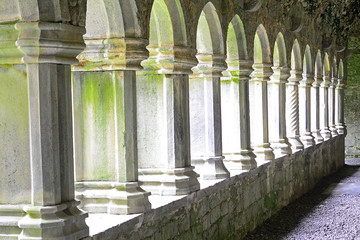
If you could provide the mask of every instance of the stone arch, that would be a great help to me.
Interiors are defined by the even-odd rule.
[[[312,61],[311,54],[311,50],[309,46],[310,45],[306,45],[305,52],[304,52],[303,69],[303,73],[306,74],[312,74],[313,72]]]
[[[204,7],[202,11],[198,20],[197,31],[196,44],[198,53],[203,54],[224,54],[224,43],[222,34],[222,30],[219,18],[216,12],[214,5],[209,1]]]
[[[254,43],[254,63],[271,63],[271,53],[269,41],[266,31],[266,30],[262,24],[260,24],[257,29],[255,34]]]
[[[333,61],[331,68],[331,77],[336,78],[337,78],[338,73],[337,69],[338,71],[337,66],[337,61],[336,56],[334,56]]]
[[[282,67],[287,65],[286,48],[284,38],[281,32],[277,35],[277,36],[274,47],[273,60],[273,65],[276,67]]]
[[[315,65],[315,76],[323,75],[322,74],[322,65],[321,52],[319,49],[316,56]]]
[[[299,43],[297,39],[295,39],[293,45],[291,53],[291,69],[294,70],[302,70],[302,66],[301,51]]]
[[[323,76],[327,76],[328,77],[330,76],[330,72],[331,70],[330,65],[329,58],[327,53],[325,53],[323,61]]]
[[[344,74],[344,70],[343,63],[342,59],[340,59],[338,69],[338,79],[343,80]]]
[[[186,46],[187,41],[186,36],[185,22],[181,5],[179,0],[155,0],[152,7],[150,21],[150,26],[149,47],[154,48],[171,48],[175,46]]]
[[[238,15],[235,15],[233,19],[231,21],[228,26],[227,35],[226,48],[227,46],[227,55],[228,61],[243,60],[248,59],[248,56],[246,38],[243,23]]]

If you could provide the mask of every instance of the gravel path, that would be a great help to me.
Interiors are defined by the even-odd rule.
[[[275,240],[279,239],[306,240],[319,240],[323,239],[330,240],[336,239],[347,240],[360,240],[360,159],[347,159],[344,167],[336,173],[324,179],[310,192],[297,200],[280,211],[253,232],[247,235],[244,240],[262,240],[268,239]]]

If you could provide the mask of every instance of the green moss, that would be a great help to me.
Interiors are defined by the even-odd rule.
[[[274,212],[277,210],[277,193],[275,192],[273,192],[271,193],[265,197],[264,202],[264,204],[265,208]]]

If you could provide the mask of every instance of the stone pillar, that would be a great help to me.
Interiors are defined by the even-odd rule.
[[[70,65],[76,63],[75,57],[81,52],[84,47],[82,36],[85,32],[85,28],[64,24],[43,22],[23,22],[0,24],[0,44],[2,49],[0,67],[0,132],[0,158],[3,164],[0,173],[0,239],[79,239],[87,236],[89,232],[84,220],[88,215],[77,208],[79,202],[74,200],[74,181],[72,125],[71,88],[71,72]]]
[[[199,63],[197,67],[193,68],[193,73],[190,79],[190,123],[191,145],[191,160],[196,172],[199,173],[202,179],[219,179],[229,177],[229,173],[223,162],[224,157],[222,154],[222,135],[221,112],[221,96],[220,83],[221,71],[224,70],[224,56],[215,55],[197,54]]]
[[[324,141],[324,138],[321,136],[320,131],[320,90],[319,88],[323,80],[322,79],[322,75],[321,73],[317,73],[314,77],[314,81],[312,85],[311,92],[311,124],[312,134],[316,143],[320,143]]]
[[[331,132],[329,129],[329,123],[328,104],[328,90],[330,82],[330,77],[326,75],[323,75],[323,82],[321,83],[320,92],[320,124],[321,134],[323,137],[325,141],[330,139],[332,136],[331,137]]]
[[[86,40],[87,47],[83,53],[79,55],[80,64],[73,67],[73,90],[75,146],[76,176],[76,197],[81,200],[82,209],[95,213],[128,214],[144,212],[152,208],[148,198],[150,193],[145,191],[139,186],[138,177],[137,138],[136,74],[136,70],[140,68],[140,60],[145,58],[147,54],[144,40],[131,39],[90,39]]]
[[[302,70],[290,70],[290,77],[286,86],[286,114],[287,122],[286,120],[287,134],[288,138],[291,145],[292,151],[295,152],[303,149],[304,147],[300,140],[299,125],[299,88],[298,90],[299,83],[302,79]]]
[[[251,138],[254,149],[254,152],[257,156],[256,160],[265,161],[274,159],[273,149],[270,147],[268,131],[268,106],[267,87],[267,83],[272,73],[271,64],[253,64],[253,71],[250,76],[251,78],[249,82],[250,94],[250,108],[251,130]]]
[[[273,66],[273,73],[268,84],[269,118],[269,134],[271,145],[274,150],[275,157],[279,157],[291,154],[292,152],[288,139],[286,135],[286,117],[285,113],[286,105],[286,85],[288,77],[290,76],[288,67],[277,67]]]
[[[314,82],[314,78],[312,74],[306,73],[305,74],[304,72],[302,81],[300,82],[299,91],[299,101],[300,129],[300,139],[302,142],[304,146],[304,148],[309,147],[315,145],[314,137],[313,136],[311,132],[311,94],[310,94],[312,83]]]
[[[221,78],[221,102],[222,128],[224,161],[226,168],[231,171],[244,170],[248,170],[256,168],[257,164],[254,157],[256,157],[251,148],[250,139],[250,124],[249,101],[249,75],[251,71],[250,65],[250,61],[246,60],[236,60],[228,63],[228,68],[226,72],[224,72],[225,76]]]
[[[192,57],[194,52],[186,48],[179,48],[174,50],[182,55],[175,54],[175,57],[169,56],[167,62],[165,54],[151,57],[142,63],[146,70],[138,73],[137,77],[138,137],[139,180],[143,182],[142,188],[154,194],[167,195],[183,195],[198,190],[200,186],[197,179],[198,174],[193,171],[194,167],[191,166],[190,149],[189,95],[189,75],[191,72],[190,67],[196,64]],[[159,64],[159,60],[163,61],[164,65]],[[155,51],[150,50],[150,55]]]
[[[335,116],[337,132],[340,134],[346,134],[346,127],[344,121],[344,85],[342,77],[339,76],[338,80],[337,78],[337,83],[335,91]]]
[[[333,137],[338,136],[338,134],[336,126],[335,111],[335,89],[338,82],[337,78],[333,73],[329,87],[329,128]],[[332,70],[335,71],[335,69]]]

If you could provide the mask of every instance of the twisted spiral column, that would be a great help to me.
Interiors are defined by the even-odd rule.
[[[287,136],[289,141],[291,145],[292,151],[295,152],[303,149],[304,147],[300,140],[299,131],[299,94],[298,89],[299,83],[302,78],[302,72],[299,70],[290,70],[290,77],[286,86],[286,126]]]

